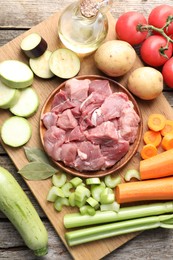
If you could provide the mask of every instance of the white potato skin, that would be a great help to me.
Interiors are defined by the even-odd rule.
[[[163,90],[163,77],[161,73],[157,70],[151,67],[140,67],[142,68],[135,69],[130,75],[128,79],[127,87],[130,92],[141,99],[146,100],[152,100],[156,98],[160,95]]]
[[[133,47],[128,43],[124,41],[118,40],[111,40],[104,43],[99,47],[95,53],[94,58],[96,67],[106,74],[106,75],[116,77],[124,75],[132,68],[135,62],[137,56],[135,51]]]

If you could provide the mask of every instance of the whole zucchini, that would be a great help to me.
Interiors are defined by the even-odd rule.
[[[7,217],[19,232],[25,243],[30,249],[34,251],[35,255],[40,256],[47,254],[48,248],[48,236],[47,231],[35,209],[27,196],[13,176],[4,168],[0,166],[0,209]]]

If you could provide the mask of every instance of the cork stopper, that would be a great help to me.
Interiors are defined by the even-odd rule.
[[[80,3],[80,10],[83,16],[87,17],[88,18],[92,17],[97,15],[98,11],[98,6],[97,1],[91,0],[81,0]]]
[[[88,18],[90,18],[94,16],[96,16],[99,11],[103,12],[107,12],[109,9],[113,1],[114,0],[80,0],[80,10],[82,15]]]

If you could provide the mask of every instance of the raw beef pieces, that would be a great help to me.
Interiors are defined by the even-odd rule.
[[[95,80],[91,81],[88,79],[83,80],[71,79],[66,82],[64,90],[60,90],[54,97],[50,111],[44,114],[42,120],[46,130],[44,137],[44,147],[49,156],[53,158],[56,161],[62,161],[65,165],[76,169],[81,172],[84,171],[90,171],[103,170],[114,165],[118,161],[128,152],[130,143],[131,145],[136,139],[140,118],[134,109],[133,104],[125,93],[121,92],[112,92],[110,85],[108,80]]]

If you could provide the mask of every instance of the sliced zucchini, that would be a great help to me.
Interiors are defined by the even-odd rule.
[[[0,80],[0,108],[7,109],[11,107],[16,104],[16,103],[18,100],[20,95],[20,91],[16,89],[13,89],[7,86],[2,82]]]
[[[13,116],[4,121],[6,122],[4,122],[2,125],[1,130],[1,138],[4,143],[12,147],[19,147],[23,145],[28,142],[31,136],[32,131],[31,126],[28,120],[24,118],[15,116]]]
[[[24,117],[28,117],[32,115],[37,111],[39,104],[39,100],[38,96],[36,92],[32,87],[27,87],[29,88],[23,89],[20,91],[21,93],[19,98],[16,104],[10,108],[10,110],[14,115]]]
[[[46,50],[44,53],[44,54],[37,58],[32,58],[29,60],[29,64],[31,68],[35,75],[36,75],[41,78],[46,78],[44,79],[52,78],[54,75],[50,69],[49,64],[49,60],[52,53],[51,51]]]
[[[29,86],[33,83],[33,80],[34,76],[32,71],[29,67],[29,66],[22,62],[17,60],[6,60],[0,63],[0,78],[3,83],[12,88],[20,89],[25,88]]]
[[[46,41],[37,33],[31,33],[22,40],[21,45],[21,49],[23,50],[27,57],[32,58],[36,58],[40,56],[46,51],[48,46]]]
[[[76,53],[68,49],[62,48],[60,48],[53,52],[50,58],[49,63],[50,69],[56,76],[66,79],[71,78],[77,75],[80,69],[80,60]]]

